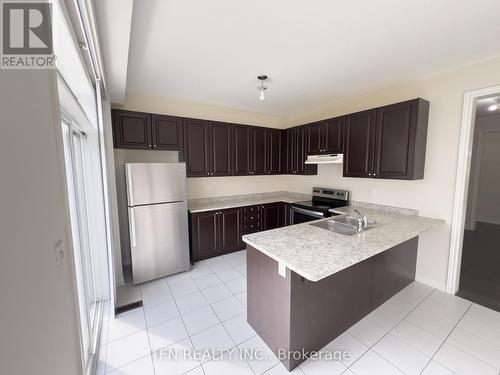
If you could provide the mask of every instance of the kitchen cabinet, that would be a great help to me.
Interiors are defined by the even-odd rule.
[[[346,125],[344,163],[344,177],[362,177],[392,179],[422,179],[424,174],[425,157],[429,102],[422,99],[416,99],[354,114],[347,116]]]
[[[233,136],[232,137],[233,148],[232,165],[232,169],[233,175],[242,176],[249,174],[249,160],[250,138],[250,127],[244,126],[235,125],[232,129]]]
[[[274,229],[280,227],[281,206],[281,202],[272,203],[261,205],[262,219],[262,230],[269,230]]]
[[[280,227],[292,225],[291,224],[291,216],[292,212],[291,211],[292,205],[289,203],[282,202],[281,206]]]
[[[224,124],[214,122],[210,122],[208,126],[209,128],[208,134],[209,138],[208,150],[209,160],[208,171],[209,175],[218,176],[227,176],[231,175],[231,127]]]
[[[220,210],[196,213],[191,214],[191,248],[193,262],[222,254],[242,249],[241,240],[241,224],[240,222],[241,212],[239,208],[230,208],[228,209]]]
[[[250,152],[249,175],[260,175],[267,174],[266,143],[267,136],[267,132],[265,128],[253,127],[250,130]]]
[[[157,115],[155,114],[151,116],[152,122],[152,139],[153,143],[152,148],[156,150],[164,150],[181,151],[183,148],[183,131],[182,118],[173,116]]]
[[[371,177],[372,165],[372,160],[374,123],[376,114],[374,110],[370,110],[348,115],[346,122],[346,126],[343,173],[344,177]]]
[[[151,116],[147,113],[118,110],[113,110],[113,124],[114,146],[116,148],[141,149],[151,149],[152,147]]]
[[[192,177],[217,176],[227,176],[231,175],[231,128],[223,124],[194,119],[186,119],[184,124],[185,142],[184,150],[186,162],[187,176]]]
[[[424,173],[429,103],[422,99],[418,99],[377,108],[376,123],[375,121],[373,168],[372,177],[388,179],[423,179]]]
[[[217,220],[218,230],[218,248],[222,253],[239,250],[241,249],[241,212],[240,208],[231,208],[229,209],[220,210],[216,215],[218,216]]]
[[[192,259],[195,261],[217,255],[218,251],[217,230],[217,223],[218,215],[216,215],[216,211],[205,212],[195,213],[191,215],[191,223],[190,227],[191,231],[191,243]]]
[[[266,168],[268,174],[281,174],[281,134],[280,130],[274,129],[268,129],[266,136]]]
[[[114,143],[114,148],[141,149],[170,150],[182,151],[183,145],[183,135],[182,118],[172,116],[160,115],[114,109],[113,112],[113,121]]]
[[[343,153],[343,137],[344,117],[338,117],[311,124],[307,126],[308,143],[307,152],[311,155],[328,154]]]
[[[285,139],[286,151],[285,155],[286,161],[284,163],[284,173],[293,174],[307,174],[305,175],[317,174],[317,165],[306,165],[305,161],[307,157],[306,149],[308,138],[306,130],[306,127],[297,127],[293,128],[287,129],[285,135],[281,137]]]
[[[190,231],[191,257],[193,262],[231,252],[242,250],[246,248],[246,244],[242,240],[243,235],[255,233],[260,231],[273,229],[290,224],[290,213],[291,205],[283,202],[275,202],[267,204],[238,207],[218,210],[190,213]]]
[[[188,177],[201,177],[208,176],[210,172],[208,159],[209,151],[208,134],[209,130],[207,121],[195,119],[184,119],[184,154],[186,162],[186,171]]]

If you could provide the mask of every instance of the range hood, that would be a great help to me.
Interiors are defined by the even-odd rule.
[[[324,154],[322,155],[309,155],[306,160],[304,164],[342,164],[343,162],[343,154]]]

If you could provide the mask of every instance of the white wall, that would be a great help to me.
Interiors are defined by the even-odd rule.
[[[471,166],[469,184],[467,202],[467,208],[465,226],[467,230],[475,230],[475,227],[477,212],[479,181],[478,170],[480,170],[481,161],[478,160],[480,135],[481,133],[488,137],[489,131],[500,131],[500,114],[494,114],[490,115],[477,117],[475,123],[473,141],[473,146],[471,158]]]
[[[0,324],[0,374],[24,374],[57,375],[81,374],[81,365],[75,288],[71,263],[72,255],[69,237],[69,219],[66,204],[61,132],[58,113],[55,72],[39,70],[0,70],[0,124],[2,135],[0,139],[0,208],[0,299],[1,303]],[[66,256],[64,265],[65,271],[58,281],[54,245],[62,240]]]
[[[481,164],[479,182],[477,210],[477,221],[500,225],[500,131],[495,132],[486,133],[483,138],[481,154]]]

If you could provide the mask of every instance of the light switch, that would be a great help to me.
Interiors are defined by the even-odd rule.
[[[65,270],[65,254],[62,240],[60,240],[55,244],[54,251],[55,249],[55,253],[57,272],[57,278],[59,281],[63,278]]]
[[[282,262],[278,262],[278,272],[282,277],[286,278],[286,267],[284,263]]]

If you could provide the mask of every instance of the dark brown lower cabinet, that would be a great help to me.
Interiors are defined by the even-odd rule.
[[[229,208],[231,209],[203,212],[191,214],[191,248],[193,261],[197,261],[241,249],[241,224],[240,222],[241,212],[240,208]]]
[[[193,262],[240,250],[246,249],[246,245],[242,240],[243,235],[254,233],[261,231],[273,229],[290,224],[290,214],[291,204],[280,202],[274,202],[268,204],[247,206],[227,209],[195,213],[190,214],[190,228],[191,258]]]
[[[275,203],[265,204],[261,206],[262,218],[262,230],[269,230],[274,229],[280,227],[281,202],[277,202]]]

